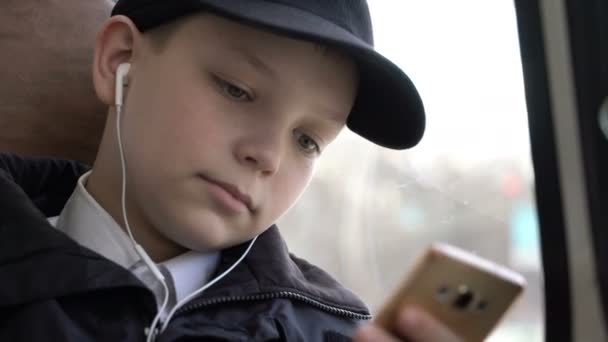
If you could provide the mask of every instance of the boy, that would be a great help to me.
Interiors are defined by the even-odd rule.
[[[311,178],[316,160],[345,125],[373,142],[391,148],[413,147],[421,137],[425,123],[421,101],[411,82],[397,67],[373,51],[368,9],[364,1],[240,0],[120,0],[97,37],[92,77],[97,95],[109,108],[105,131],[92,170],[72,162],[4,156],[0,162],[0,231],[5,245],[0,253],[1,279],[13,279],[0,286],[0,340],[124,341],[232,340],[341,341],[354,334],[356,340],[394,340],[390,335],[365,322],[371,315],[357,298],[316,267],[290,255],[273,223],[293,205]],[[394,319],[402,338],[411,341],[457,341],[449,331],[424,313],[411,310]]]

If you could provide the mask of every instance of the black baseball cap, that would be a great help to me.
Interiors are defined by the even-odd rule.
[[[209,12],[250,25],[300,39],[309,40],[324,45],[337,47],[352,57],[357,64],[360,76],[360,86],[353,108],[347,120],[347,126],[354,132],[378,145],[393,149],[403,149],[412,147],[418,143],[423,135],[425,127],[425,116],[423,104],[418,92],[410,79],[400,68],[374,50],[371,20],[368,6],[366,0],[118,0],[111,14],[128,16],[142,33],[181,17],[203,11]]]

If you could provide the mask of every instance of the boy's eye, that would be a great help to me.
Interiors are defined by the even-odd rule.
[[[216,77],[216,80],[220,87],[223,92],[228,96],[236,100],[243,101],[251,101],[253,96],[250,96],[248,92],[237,86],[225,80]]]
[[[236,86],[229,84],[227,84],[225,89],[228,94],[233,97],[238,98],[242,98],[247,95],[245,91],[241,89]]]
[[[294,133],[297,140],[297,142],[300,148],[307,154],[319,154],[320,152],[320,148],[316,141],[314,139],[307,135],[302,133],[297,132],[295,133]]]

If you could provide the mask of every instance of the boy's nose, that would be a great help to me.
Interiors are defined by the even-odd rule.
[[[277,139],[273,139],[270,135],[256,139],[250,139],[239,141],[235,150],[236,157],[241,164],[249,168],[251,168],[265,176],[271,175],[277,172],[279,168],[281,160],[281,146]]]

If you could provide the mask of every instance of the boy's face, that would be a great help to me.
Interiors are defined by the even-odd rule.
[[[132,63],[126,95],[122,130],[127,167],[129,219],[139,225],[151,227],[168,240],[190,249],[210,250],[231,246],[249,239],[265,230],[292,206],[308,184],[320,153],[338,134],[344,126],[356,95],[358,81],[355,65],[351,60],[331,50],[326,50],[314,44],[259,31],[212,15],[197,15],[184,20],[159,50],[157,41],[147,35],[133,37]],[[119,168],[112,168],[113,178],[121,173]],[[114,146],[109,153],[118,159],[113,141]]]

